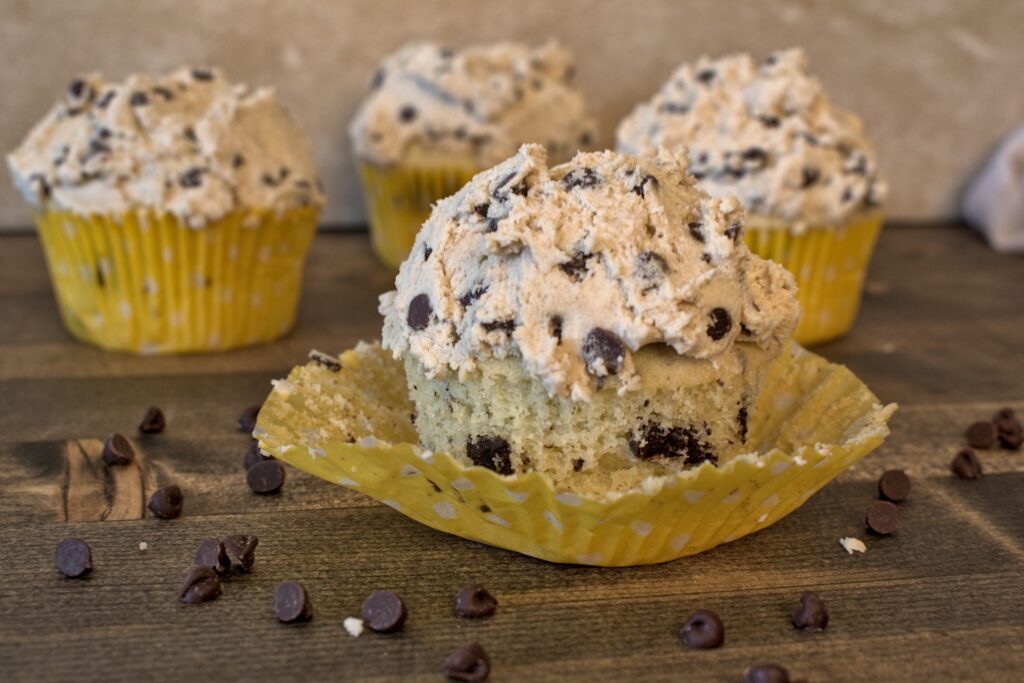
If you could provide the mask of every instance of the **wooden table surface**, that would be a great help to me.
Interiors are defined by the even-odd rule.
[[[37,240],[28,234],[0,239],[0,681],[291,680],[442,681],[438,667],[451,649],[476,639],[491,653],[493,681],[738,681],[752,661],[777,661],[808,681],[1024,681],[1024,453],[983,452],[985,476],[975,482],[956,479],[947,470],[967,424],[1007,405],[1024,411],[1024,258],[996,255],[962,227],[926,226],[887,228],[876,253],[858,326],[846,339],[817,349],[831,359],[848,364],[883,400],[900,402],[888,443],[774,527],[702,555],[658,566],[618,569],[558,566],[434,532],[359,494],[292,470],[280,496],[254,497],[245,485],[241,461],[248,439],[234,429],[236,416],[314,348],[335,352],[379,333],[375,295],[389,287],[391,276],[373,263],[364,235],[321,234],[312,248],[298,330],[278,344],[222,355],[146,358],[101,352],[74,343],[61,329]],[[257,564],[251,575],[228,579],[218,600],[195,607],[179,603],[175,593],[200,538],[241,532],[258,534]],[[868,538],[861,524],[879,473],[901,466],[913,477],[912,499],[902,505],[903,527],[894,538]],[[393,588],[407,601],[411,617],[403,634],[350,638],[341,625],[372,589]],[[165,434],[138,440],[141,464],[111,476],[98,460],[99,439],[114,430],[131,434],[148,404],[160,405],[169,417]],[[715,651],[687,651],[679,645],[678,628],[693,609],[717,610],[726,624],[726,644]],[[304,582],[317,614],[309,625],[277,624],[269,607],[274,586],[286,578]],[[92,545],[95,568],[86,580],[66,580],[53,568],[53,548],[66,536],[81,536]],[[501,602],[496,616],[480,623],[452,616],[454,592],[471,580],[485,584]],[[824,634],[798,632],[789,617],[803,590],[815,590],[831,608],[831,622]],[[171,522],[142,515],[145,494],[172,480],[186,491],[185,513]],[[852,534],[868,541],[866,554],[846,555],[836,540]]]

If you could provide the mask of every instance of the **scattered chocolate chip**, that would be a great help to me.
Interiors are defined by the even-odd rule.
[[[166,101],[171,101],[174,99],[174,95],[172,91],[165,87],[161,86],[157,86],[152,88],[152,92],[156,95],[160,96]]]
[[[882,499],[895,503],[903,502],[909,495],[911,488],[911,480],[902,469],[892,469],[884,472],[878,482],[878,489]]]
[[[506,320],[484,321],[480,323],[482,328],[487,332],[500,331],[510,336],[517,326],[515,319],[504,319]]]
[[[398,117],[401,122],[405,123],[409,123],[415,120],[418,114],[416,108],[411,105],[405,105],[399,110]]]
[[[690,106],[681,103],[668,101],[670,102],[663,102],[658,109],[667,113],[674,114],[685,114],[690,112]]]
[[[788,672],[784,667],[774,663],[762,663],[749,666],[744,673],[744,683],[789,683],[790,680]]]
[[[208,538],[202,540],[198,546],[194,556],[194,565],[202,567],[210,567],[217,573],[222,574],[228,571],[231,566],[231,561],[227,554],[224,543],[214,538]]]
[[[561,315],[552,315],[549,320],[549,331],[552,336],[556,338],[557,343],[561,344],[562,338],[564,321]]]
[[[233,168],[238,168],[245,164],[245,157],[241,154],[237,153],[232,156],[231,160],[231,164]]]
[[[422,331],[428,327],[433,311],[428,294],[422,293],[415,296],[410,302],[407,313],[407,325],[414,331]]]
[[[825,604],[815,593],[808,591],[802,593],[800,597],[800,606],[794,611],[792,620],[795,627],[802,630],[815,631],[824,631],[829,621],[829,615]]]
[[[993,425],[995,426],[999,443],[1001,447],[1011,450],[1019,450],[1024,443],[1024,426],[1016,416],[1013,410],[1009,408],[1004,408],[995,414],[993,418]]]
[[[726,309],[718,307],[719,308],[712,309],[709,315],[710,323],[707,328],[707,334],[711,339],[716,341],[720,340],[728,334],[732,328],[732,319],[729,313]]]
[[[238,535],[231,535],[224,538],[223,543],[228,556],[233,566],[244,571],[249,571],[255,563],[255,550],[258,545],[259,541],[255,535],[249,534],[240,534]]]
[[[384,69],[378,69],[373,75],[371,79],[370,86],[371,89],[378,89],[384,83],[386,75]]]
[[[342,364],[336,357],[317,350],[311,350],[307,356],[310,360],[332,372],[339,372],[342,368]]]
[[[378,633],[390,633],[401,630],[407,618],[407,611],[404,603],[398,595],[391,591],[374,591],[363,603],[361,609],[361,617],[369,628]]]
[[[587,261],[595,256],[595,254],[578,251],[573,256],[571,260],[558,264],[560,270],[577,282],[583,281],[588,271]]]
[[[601,328],[595,328],[588,333],[583,342],[581,352],[589,373],[596,376],[616,375],[621,369],[625,358],[625,347],[622,341],[614,332]]]
[[[706,238],[703,232],[703,227],[701,222],[689,222],[687,225],[690,235],[696,240],[701,243],[704,243]]]
[[[644,251],[637,255],[636,264],[636,274],[638,278],[649,283],[655,283],[661,280],[668,270],[668,265],[664,258],[658,254],[652,251]]]
[[[149,97],[145,92],[137,91],[130,94],[129,104],[133,107],[139,107],[149,105]]]
[[[285,479],[285,471],[280,462],[270,459],[255,464],[247,470],[246,481],[249,488],[255,493],[262,495],[277,494],[282,487]]]
[[[429,260],[430,257],[433,252],[432,248],[426,245],[424,245],[424,251],[423,249],[424,254],[423,259],[425,261]]]
[[[478,642],[472,642],[451,653],[443,662],[441,672],[449,679],[466,683],[480,683],[486,680],[490,671],[490,662],[487,654]]]
[[[102,455],[104,462],[109,466],[113,466],[126,465],[134,461],[135,453],[133,446],[127,438],[121,434],[117,433],[110,434],[104,444]]]
[[[166,424],[165,417],[161,409],[155,406],[150,406],[144,415],[138,426],[138,430],[144,434],[157,434],[164,431]]]
[[[96,104],[98,108],[102,109],[106,109],[111,102],[117,94],[117,90],[107,90],[99,99]]]
[[[201,187],[203,182],[203,174],[205,173],[205,169],[197,167],[193,167],[184,172],[179,178],[179,184],[182,188],[191,189]]]
[[[990,422],[979,421],[972,424],[966,429],[966,439],[969,446],[978,449],[989,449],[994,445],[997,439],[998,435],[996,426]]]
[[[642,197],[646,196],[646,187],[649,183],[652,188],[657,189],[660,182],[653,175],[645,175],[637,185],[632,188],[632,191]]]
[[[464,586],[457,595],[454,608],[456,616],[474,619],[488,617],[494,614],[497,606],[497,600],[484,588],[477,584]]]
[[[474,213],[482,218],[486,219],[489,211],[490,205],[489,203],[486,203],[477,205],[473,208]]]
[[[696,649],[711,649],[720,647],[724,641],[724,626],[718,615],[711,611],[701,610],[692,614],[682,628],[680,634],[682,642],[685,646]]]
[[[742,442],[746,444],[748,433],[748,410],[746,406],[744,406],[739,409],[737,416],[737,421],[739,428],[740,437]]]
[[[492,233],[497,231],[499,222],[497,218],[493,219],[489,219],[486,224],[484,232],[487,233]]]
[[[192,143],[198,143],[198,138],[196,133],[194,129],[190,126],[186,126],[183,131],[183,135],[185,139]]]
[[[54,557],[54,563],[58,570],[67,577],[74,578],[82,576],[92,570],[92,562],[91,549],[87,543],[78,538],[68,538],[61,541],[57,546]]]
[[[513,473],[510,459],[511,449],[509,443],[504,438],[497,436],[478,436],[467,440],[466,449],[467,458],[475,465],[484,467],[502,475],[509,475]]]
[[[587,167],[572,169],[562,180],[563,187],[566,191],[570,191],[576,188],[585,189],[589,189],[595,187],[600,184],[601,180],[597,173],[591,168]]]
[[[208,82],[214,80],[214,75],[212,71],[205,69],[193,69],[191,73],[193,79],[199,81]]]
[[[820,172],[818,169],[811,167],[803,167],[801,175],[801,188],[807,188],[817,183],[820,178]]]
[[[251,435],[256,426],[258,416],[262,406],[261,404],[254,404],[247,407],[239,416],[237,422],[239,430],[240,431]]]
[[[293,623],[307,621],[313,617],[313,610],[306,591],[302,585],[294,581],[284,581],[277,585],[274,593],[272,607],[279,622],[286,623]]]
[[[260,449],[258,442],[254,440],[250,445],[245,454],[243,462],[246,470],[247,470],[256,464],[263,461],[272,459],[272,457],[263,454]]]
[[[582,470],[585,464],[584,458],[577,458],[572,461],[573,472],[578,472]]]
[[[781,122],[779,118],[774,116],[766,115],[758,117],[760,121],[765,127],[770,128],[777,128]]]
[[[957,476],[963,479],[976,479],[983,474],[983,470],[981,462],[973,450],[967,449],[961,449],[955,456],[951,464],[951,471]]]
[[[477,286],[460,296],[458,299],[463,308],[467,308],[489,290],[487,286]]]
[[[183,497],[181,489],[178,485],[172,484],[157,490],[150,498],[147,505],[148,509],[157,517],[164,519],[175,519],[181,515],[183,503]]]
[[[716,77],[716,71],[713,69],[701,69],[696,75],[696,77],[699,82],[707,84],[713,81]]]
[[[870,532],[880,535],[890,535],[897,531],[900,525],[900,515],[898,507],[889,501],[877,501],[868,508],[866,515],[866,526]]]
[[[845,203],[852,201],[853,197],[854,197],[853,188],[849,187],[845,187],[841,196],[841,201]]]
[[[84,79],[76,78],[69,83],[68,90],[70,96],[75,100],[87,100],[92,98],[92,88]]]
[[[712,452],[710,444],[701,440],[699,432],[691,427],[668,427],[649,421],[630,437],[629,447],[632,454],[643,461],[658,457],[669,458],[682,458],[685,465],[694,466],[704,462],[717,463],[717,456]]]
[[[186,604],[197,604],[214,599],[222,594],[221,582],[217,574],[210,566],[197,566],[192,568],[179,590],[179,599]]]

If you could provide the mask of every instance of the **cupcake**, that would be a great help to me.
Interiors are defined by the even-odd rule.
[[[874,151],[857,117],[831,103],[820,82],[808,72],[806,55],[798,48],[774,53],[760,63],[743,54],[681,66],[651,100],[638,105],[617,130],[617,149],[632,154],[653,154],[661,147],[688,150],[690,169],[704,190],[717,197],[734,195],[742,201],[748,213],[746,240],[753,252],[782,264],[796,276],[803,315],[794,337],[803,345],[822,342],[845,334],[852,325],[859,305],[864,276],[882,221],[881,205],[887,186],[878,177]]]
[[[73,80],[60,100],[7,159],[15,184],[33,208],[62,317],[72,336],[105,349],[150,353],[221,350],[273,340],[288,331],[294,323],[304,260],[324,198],[309,143],[269,89],[232,84],[218,70],[182,69],[161,78],[133,74],[121,83],[108,83],[95,74]]]
[[[592,140],[594,126],[585,109],[583,96],[573,83],[575,69],[570,53],[552,42],[536,49],[513,43],[473,46],[457,50],[428,43],[409,45],[383,61],[373,79],[372,89],[359,108],[350,128],[350,138],[359,163],[374,250],[385,263],[396,269],[409,252],[415,236],[435,201],[455,193],[475,174],[513,155],[522,143],[542,143],[553,157],[564,161]]]
[[[264,452],[331,481],[356,489],[431,527],[552,561],[617,566],[658,562],[697,553],[765,527],[797,508],[820,487],[883,441],[893,406],[883,406],[847,369],[829,364],[789,341],[799,314],[793,277],[782,266],[751,254],[743,240],[744,212],[736,198],[712,198],[686,172],[686,153],[662,150],[644,158],[609,152],[580,154],[567,164],[549,168],[543,146],[525,145],[516,156],[475,177],[456,194],[438,203],[398,273],[395,290],[381,296],[382,344],[362,344],[336,357],[318,353],[275,385],[260,411],[255,434]]]

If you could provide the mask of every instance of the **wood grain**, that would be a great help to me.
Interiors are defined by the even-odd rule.
[[[981,452],[987,475],[976,481],[956,480],[947,470],[967,424],[1009,404],[1023,413],[1024,259],[994,255],[967,232],[951,226],[886,229],[879,247],[858,327],[848,337],[818,350],[852,367],[884,400],[901,402],[888,443],[776,526],[700,556],[658,566],[614,570],[557,566],[434,532],[367,498],[291,469],[280,496],[254,497],[245,486],[241,460],[249,439],[235,430],[235,417],[313,347],[334,352],[377,334],[376,294],[386,289],[392,276],[374,264],[363,236],[320,235],[312,253],[298,330],[280,343],[230,354],[149,359],[101,352],[73,343],[60,327],[35,238],[1,237],[0,241],[0,366],[0,681],[273,680],[440,681],[439,665],[451,648],[478,639],[492,656],[494,681],[741,681],[743,668],[755,661],[777,661],[808,681],[1024,680],[1024,453]],[[261,537],[253,573],[228,579],[219,600],[199,606],[181,605],[174,595],[200,539],[242,532]],[[863,530],[863,513],[875,497],[875,478],[888,467],[904,467],[913,478],[912,498],[902,505],[903,527],[893,538],[870,538]],[[402,635],[349,637],[340,624],[378,587],[396,589],[409,603],[410,621]],[[134,437],[139,463],[111,474],[98,458],[103,436],[114,430],[130,435],[148,405],[161,405],[169,420],[165,434]],[[678,627],[697,608],[715,609],[726,623],[726,645],[717,651],[688,652],[678,644]],[[317,614],[306,626],[281,626],[269,609],[273,587],[284,578],[304,582]],[[93,547],[95,570],[84,580],[64,580],[51,565],[56,542],[74,534]],[[470,580],[484,584],[499,598],[499,612],[489,620],[468,623],[451,615],[455,591]],[[816,590],[827,603],[833,620],[824,634],[798,633],[788,620],[802,590]],[[174,481],[186,494],[183,517],[171,521],[152,518],[143,507],[148,494]],[[847,555],[836,542],[849,534],[866,540],[868,553]]]

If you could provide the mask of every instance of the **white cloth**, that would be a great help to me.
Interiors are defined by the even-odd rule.
[[[962,214],[971,225],[983,234],[993,249],[1003,252],[1024,252],[1024,124],[1002,141],[996,151],[971,181],[962,201]]]

